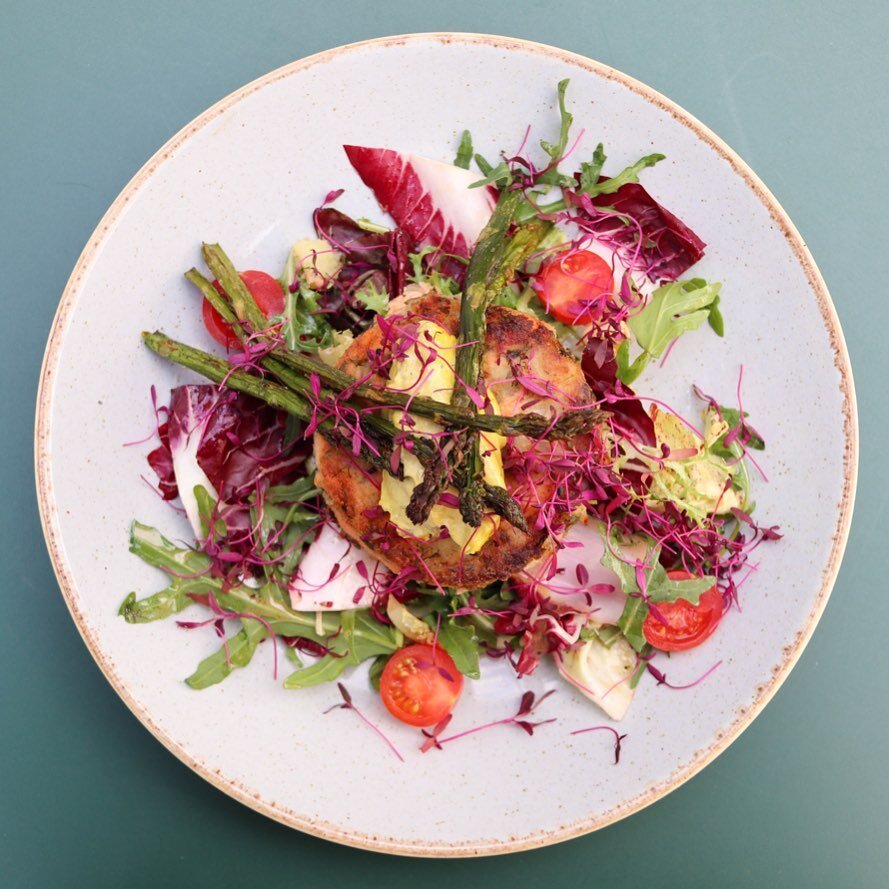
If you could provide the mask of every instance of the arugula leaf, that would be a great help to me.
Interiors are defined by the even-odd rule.
[[[477,153],[473,156],[476,163],[484,176],[488,176],[494,168],[492,164],[488,161],[481,154]]]
[[[137,601],[135,592],[129,593],[120,606],[118,615],[123,617],[129,623],[145,623],[164,618],[177,614],[194,602],[189,598],[185,589],[173,585],[157,593]]]
[[[468,170],[473,154],[473,146],[471,134],[469,130],[463,130],[454,163],[455,166]]]
[[[291,609],[275,583],[270,583],[258,589],[242,585],[226,588],[222,578],[210,577],[209,570],[210,560],[205,555],[173,544],[153,528],[134,521],[131,534],[131,551],[149,563],[176,574],[167,588],[138,602],[133,592],[124,600],[119,613],[130,623],[146,622],[175,614],[192,603],[188,593],[204,594],[212,593],[222,608],[239,613],[254,615],[267,621],[275,635],[301,637],[326,645],[349,666],[382,655],[389,655],[403,645],[404,640],[400,632],[375,620],[367,609],[323,613],[319,622],[314,612],[297,612]],[[267,628],[257,620],[245,619],[242,631],[229,640],[229,658],[234,666],[243,666],[248,662],[256,643],[267,635]],[[201,663],[189,681],[193,688],[202,688],[224,679],[232,670],[227,666],[224,647]],[[309,485],[297,483],[293,486],[279,486],[290,495],[302,493],[308,495],[313,489]]]
[[[653,166],[665,158],[663,154],[655,153],[645,156],[616,175],[601,182],[597,181],[601,173],[601,165],[598,161],[599,156],[604,163],[605,157],[601,143],[596,150],[592,164],[581,164],[581,190],[592,197],[603,194],[611,194],[617,191],[626,184],[639,182],[639,175],[643,170]]]
[[[612,533],[609,537],[600,561],[602,565],[617,575],[623,592],[628,595],[638,595],[644,592],[648,599],[654,602],[671,602],[681,598],[694,605],[699,605],[700,595],[715,585],[715,578],[711,576],[679,581],[670,579],[666,571],[659,561],[661,545],[650,545],[643,563],[642,572],[646,589],[640,589],[634,560],[625,559],[622,549]]]
[[[717,283],[711,285],[699,277],[684,281],[672,282],[656,289],[643,310],[628,319],[628,323],[640,347],[652,357],[659,359],[670,343],[684,332],[698,328],[708,317],[710,307],[718,295],[721,285]]]
[[[698,328],[708,317],[710,306],[717,297],[721,286],[717,283],[711,285],[699,277],[684,281],[672,282],[656,289],[643,310],[627,320],[639,346],[652,357],[659,359],[670,343],[684,332]]]
[[[593,194],[597,186],[606,157],[602,143],[598,143],[593,155],[591,162],[582,162],[581,167],[579,181],[580,190],[587,194]]]
[[[295,666],[299,667],[303,666],[303,662],[296,648],[290,645],[284,645],[284,653],[287,660]]]
[[[725,332],[725,326],[724,319],[720,310],[718,307],[720,302],[720,298],[717,294],[709,308],[708,318],[708,322],[711,328],[718,336],[723,337]]]
[[[256,591],[244,585],[215,593],[220,606],[231,610],[256,615],[266,620],[277,635],[303,637],[323,644],[336,653],[346,655],[351,665],[381,654],[390,654],[403,645],[403,635],[394,628],[381,624],[372,617],[367,609],[338,612],[323,612],[320,621],[320,635],[315,612],[294,612],[285,602],[261,595],[262,591]]]
[[[250,661],[259,643],[268,636],[268,631],[259,621],[245,620],[241,630],[227,641],[218,651],[201,661],[194,673],[185,680],[192,689],[200,690],[221,682],[236,668],[246,666]]]
[[[723,419],[727,424],[730,431],[737,428],[742,423],[742,418],[740,411],[735,408],[726,407],[719,405],[718,409]],[[765,450],[765,443],[761,436],[750,427],[745,424],[745,426],[749,439],[746,443],[746,447],[758,450]],[[725,448],[724,441],[728,431],[720,439],[720,444]],[[745,419],[750,415],[745,411],[743,417]]]
[[[129,550],[148,564],[161,568],[172,574],[194,574],[208,569],[210,565],[209,557],[190,548],[177,546],[163,536],[153,527],[134,521],[131,526]]]
[[[560,182],[562,177],[558,169],[558,163],[564,157],[567,147],[570,128],[573,122],[573,115],[566,109],[565,97],[569,79],[560,80],[557,88],[560,120],[560,129],[558,142],[553,144],[545,140],[540,140],[540,146],[549,156],[553,165],[551,169],[542,174],[537,180],[539,184],[556,184]]]
[[[393,627],[381,624],[370,613],[368,609],[341,611],[340,618],[342,632],[328,643],[331,650],[345,655],[351,664],[356,664],[383,654],[390,654],[402,644],[403,638],[401,633]]]
[[[295,620],[314,628],[314,615],[299,614],[290,610],[275,584],[269,584],[257,590],[244,586],[234,587],[225,592],[222,578],[212,577],[209,572],[211,560],[204,554],[185,547],[180,547],[165,538],[155,529],[134,521],[131,530],[130,551],[147,563],[163,569],[171,579],[169,585],[159,592],[137,601],[134,593],[128,594],[118,613],[131,623],[141,623],[167,617],[177,613],[192,603],[191,595],[212,593],[222,605],[236,611],[250,611],[254,613],[262,607],[259,603],[267,603],[269,619],[274,621]],[[299,631],[285,632],[278,630],[281,635],[300,635]],[[339,621],[328,629],[330,633],[336,632]],[[273,486],[271,492],[279,489]]]
[[[717,405],[719,413],[730,429],[735,428],[740,424],[742,417],[740,409],[728,407],[721,405]],[[743,417],[745,419],[750,415],[745,410]]]
[[[478,646],[473,628],[459,623],[454,617],[442,621],[439,627],[437,642],[450,655],[459,671],[470,678],[477,680],[480,676]]]
[[[493,185],[501,190],[510,184],[513,178],[510,170],[505,161],[501,161],[497,165],[492,167],[489,164],[489,170],[482,178],[470,184],[468,188],[477,188],[489,185]]]
[[[261,509],[255,505],[251,507],[251,521],[266,556],[264,571],[267,581],[275,583],[283,590],[287,584],[302,556],[305,544],[310,543],[316,535],[312,529],[318,520],[317,513],[300,505],[318,494],[311,478],[303,477],[289,485],[272,486],[265,494]]]
[[[194,487],[193,491],[198,507],[200,521],[203,537],[210,536],[210,523],[213,515],[216,510],[217,501],[212,497],[204,486],[199,484]],[[213,535],[219,537],[224,537],[227,533],[226,523],[218,516],[213,523]]]
[[[469,188],[481,187],[484,185],[494,185],[497,189],[502,190],[512,183],[513,177],[508,165],[502,161],[495,166],[479,153],[475,153],[474,159],[484,178],[471,184]]]
[[[314,540],[315,532],[311,529],[319,521],[316,513],[302,507],[297,503],[287,504],[265,503],[260,511],[255,507],[251,507],[251,518],[261,545],[265,553],[267,565],[263,566],[267,581],[281,583],[285,588],[301,558],[304,546]]]
[[[605,544],[600,563],[617,575],[623,592],[628,595],[640,592],[634,564],[626,557],[614,531],[605,536]],[[660,550],[650,541],[644,561],[647,564],[656,563],[656,557]]]
[[[572,188],[575,184],[573,177],[563,175],[558,168],[559,163],[565,156],[568,144],[569,132],[573,122],[573,115],[567,110],[565,96],[569,80],[565,79],[559,82],[557,89],[560,123],[559,137],[556,143],[540,140],[540,145],[549,157],[548,169],[537,177],[536,185],[543,186],[563,185]],[[508,165],[504,160],[494,166],[479,154],[475,154],[475,160],[484,177],[469,186],[473,188],[493,185],[502,190],[512,183],[513,175]],[[525,203],[524,211],[531,216],[536,215],[536,211],[530,203]],[[469,135],[464,131],[464,139]],[[458,159],[462,156],[458,152]],[[469,143],[471,149],[471,139]]]
[[[385,655],[379,655],[374,661],[369,670],[369,680],[372,687],[375,691],[379,692],[382,673],[389,660],[389,656]]]
[[[628,596],[622,613],[618,619],[617,625],[631,646],[639,653],[647,643],[643,633],[643,625],[649,611],[648,605],[641,596]]]
[[[631,363],[629,359],[630,350],[629,341],[625,339],[621,341],[615,352],[615,358],[617,366],[616,375],[620,381],[628,385],[632,383],[644,369],[648,362],[648,354],[643,352]]]
[[[153,528],[134,521],[131,527],[130,551],[147,563],[163,569],[171,579],[169,585],[161,591],[140,600],[131,592],[121,605],[118,613],[129,623],[143,623],[165,618],[180,612],[193,603],[188,594],[200,594],[216,590],[221,583],[209,576],[210,561],[208,557],[191,549],[177,547]]]
[[[713,587],[715,583],[715,577],[709,576],[679,581],[670,579],[662,567],[658,566],[664,574],[663,578],[656,578],[655,588],[648,593],[649,599],[656,604],[662,602],[671,603],[681,598],[693,605],[698,605],[702,594]]]
[[[285,689],[289,690],[306,688],[337,680],[350,664],[345,657],[335,657],[328,654],[309,666],[294,672],[283,683]]]
[[[647,658],[653,650],[652,646],[646,644],[637,652],[640,656],[637,666],[629,682],[630,689],[635,689],[642,677],[645,673],[649,662]]]
[[[628,325],[643,353],[630,365],[628,361],[628,352],[624,350],[622,364],[620,353],[618,375],[622,382],[629,384],[641,373],[650,358],[660,358],[672,342],[683,333],[697,328],[709,318],[714,301],[718,299],[721,283],[710,284],[699,277],[687,280],[668,283],[656,289],[642,310],[628,319]]]
[[[296,501],[306,501],[317,495],[319,490],[314,483],[314,479],[310,476],[304,476],[287,485],[276,485],[269,488],[265,497],[265,503],[286,503]]]

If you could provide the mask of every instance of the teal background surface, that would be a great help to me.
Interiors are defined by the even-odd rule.
[[[2,299],[0,401],[3,570],[0,629],[0,884],[5,887],[310,886],[465,886],[790,887],[889,886],[889,806],[886,570],[887,470],[886,200],[889,194],[886,155],[889,15],[883,2],[611,2],[517,0],[505,5],[462,0],[363,2],[260,0],[22,2],[0,0],[0,292]],[[855,520],[844,564],[830,604],[814,639],[775,700],[732,747],[694,780],[648,809],[596,834],[554,847],[504,858],[472,861],[403,860],[339,847],[270,822],[214,790],[164,750],[117,699],[82,644],[58,591],[40,531],[33,486],[32,429],[38,371],[51,320],[71,268],[103,212],[142,163],[177,130],[223,95],[273,68],[331,46],[381,35],[428,30],[482,31],[539,40],[596,58],[646,82],[688,109],[738,150],[781,201],[805,237],[833,293],[856,371],[861,431],[861,472]]]

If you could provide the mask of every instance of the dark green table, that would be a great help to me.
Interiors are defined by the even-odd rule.
[[[482,886],[883,887],[889,884],[886,631],[889,613],[881,521],[888,521],[887,296],[887,36],[889,17],[882,2],[607,2],[516,0],[506,5],[464,0],[353,2],[158,0],[151,2],[0,0],[0,267],[2,274],[2,541],[4,557],[0,659],[0,887],[356,886]],[[101,676],[81,642],[58,593],[39,527],[32,481],[33,406],[44,339],[69,272],[99,217],[134,172],[166,139],[212,102],[269,69],[330,46],[389,33],[427,30],[468,30],[505,33],[551,43],[597,58],[645,81],[686,107],[736,148],[776,194],[805,236],[827,280],[844,326],[855,370],[861,419],[861,478],[853,533],[834,595],[813,641],[781,692],[743,737],[698,777],[646,811],[590,837],[504,859],[444,862],[395,859],[338,847],[276,825],[221,795],[169,755],[132,717]]]

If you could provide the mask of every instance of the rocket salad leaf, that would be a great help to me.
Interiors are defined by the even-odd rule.
[[[628,319],[628,325],[643,352],[630,364],[625,350],[619,376],[623,382],[629,384],[638,377],[651,358],[660,358],[673,341],[685,332],[696,329],[710,316],[711,307],[717,299],[721,284],[710,284],[699,277],[687,280],[668,283],[655,290],[642,310]]]
[[[324,656],[314,663],[291,674],[284,682],[284,688],[292,690],[306,688],[332,681],[336,681],[351,663],[344,657],[339,657],[329,654]]]
[[[658,288],[653,294],[643,310],[630,318],[628,323],[640,347],[654,358],[659,358],[672,341],[685,332],[697,328],[707,319],[710,307],[718,295],[721,285],[717,283],[711,285],[701,278],[694,278],[689,280],[669,283]]]
[[[247,666],[251,660],[259,643],[269,635],[263,624],[247,619],[239,632],[225,642],[221,648],[200,662],[194,673],[185,680],[190,687],[196,690],[201,690],[223,681],[234,669]]]
[[[464,169],[468,169],[473,156],[473,144],[471,134],[469,130],[464,130],[461,137],[456,156],[454,161],[454,165]]]
[[[459,671],[470,678],[475,679],[480,678],[478,645],[472,627],[458,623],[456,619],[446,619],[441,622],[438,631],[437,642],[450,655]]]
[[[657,153],[644,156],[633,164],[625,168],[615,176],[601,179],[601,169],[607,157],[600,142],[594,153],[592,163],[582,163],[579,178],[581,191],[591,197],[604,194],[612,194],[628,183],[638,183],[641,172],[665,159],[665,155]]]
[[[563,178],[558,169],[558,164],[564,157],[567,149],[569,132],[573,121],[573,115],[566,109],[565,96],[569,80],[565,79],[558,83],[557,91],[560,120],[560,129],[558,142],[554,144],[544,140],[540,140],[540,145],[550,158],[550,168],[538,177],[537,184],[559,184]]]
[[[582,162],[579,177],[579,182],[580,190],[584,193],[590,195],[594,194],[599,182],[604,164],[607,158],[605,154],[603,144],[598,143],[593,155],[591,162]]]
[[[194,550],[177,547],[165,538],[155,529],[137,522],[132,522],[130,539],[130,551],[148,563],[164,570],[170,578],[170,583],[163,590],[137,601],[135,593],[130,593],[121,605],[118,613],[129,623],[144,623],[168,617],[180,612],[193,603],[190,594],[205,594],[219,587],[219,582],[209,576],[210,560],[207,556]]]
[[[275,635],[305,638],[323,645],[350,666],[377,656],[390,654],[403,644],[401,634],[392,627],[379,623],[366,609],[324,613],[319,620],[314,613],[293,611],[281,598],[274,583],[258,589],[243,584],[227,588],[224,579],[210,576],[210,559],[201,553],[173,544],[151,527],[134,522],[131,534],[131,551],[148,563],[164,570],[172,577],[169,587],[140,601],[131,592],[124,601],[119,612],[129,623],[140,623],[164,618],[177,613],[194,602],[192,596],[213,595],[221,608],[256,618],[243,621],[242,630],[228,641],[228,659],[233,666],[244,666],[249,660],[257,643],[268,634],[263,620],[269,625]],[[224,647],[203,661],[188,682],[193,688],[204,688],[224,679],[231,671]]]
[[[635,650],[639,653],[646,644],[642,626],[649,612],[649,603],[672,602],[683,599],[694,605],[698,604],[702,594],[714,586],[715,578],[707,576],[688,580],[671,580],[659,561],[660,546],[650,545],[645,558],[639,565],[624,553],[614,535],[609,534],[600,564],[617,574],[622,590],[628,597],[623,612],[618,620],[617,624]]]
[[[640,596],[628,596],[623,611],[618,619],[617,624],[625,637],[635,651],[641,652],[647,643],[643,633],[643,625],[649,611],[647,604]]]

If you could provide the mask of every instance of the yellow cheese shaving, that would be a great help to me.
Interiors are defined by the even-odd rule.
[[[415,526],[405,514],[412,492],[423,477],[423,468],[415,456],[403,451],[401,456],[405,479],[399,480],[387,473],[383,474],[379,504],[389,515],[390,520],[402,535],[428,540],[439,537],[443,527],[453,541],[467,554],[476,554],[499,528],[500,516],[484,516],[478,529],[471,527],[463,521],[458,508],[436,504],[426,522]],[[443,403],[450,403],[455,385],[454,367],[457,343],[456,338],[434,322],[423,320],[418,324],[417,343],[392,366],[388,387],[427,397]],[[496,434],[482,433],[480,437],[485,480],[493,486],[506,486],[501,451],[506,439]],[[405,422],[403,411],[390,411],[391,420],[406,430],[418,434],[440,432],[442,427],[428,418],[410,415],[412,424]],[[489,397],[496,412],[497,408],[494,398]],[[449,487],[447,491],[456,495],[455,488]]]

